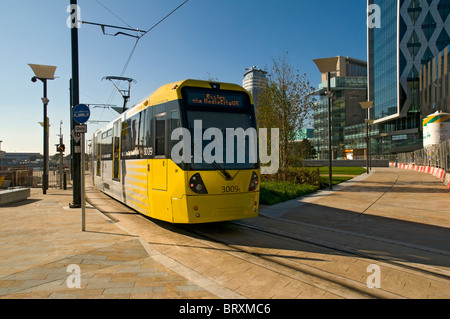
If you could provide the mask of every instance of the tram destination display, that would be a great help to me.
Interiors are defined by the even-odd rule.
[[[188,105],[193,106],[213,106],[222,107],[241,108],[246,106],[245,103],[244,95],[237,92],[229,92],[205,90],[190,90],[192,89],[186,91],[186,101]]]

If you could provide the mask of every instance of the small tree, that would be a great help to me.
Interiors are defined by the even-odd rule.
[[[280,137],[280,167],[283,171],[290,165],[289,161],[294,145],[290,141],[294,140],[296,132],[304,127],[311,116],[315,105],[315,99],[311,94],[315,88],[311,86],[305,74],[300,74],[299,70],[290,65],[287,60],[287,52],[277,59],[272,59],[273,64],[269,72],[270,76],[264,90],[260,93],[259,98],[260,104],[256,112],[259,127],[266,128],[278,128]]]
[[[316,150],[313,147],[311,143],[308,139],[304,139],[300,142],[293,142],[294,145],[289,158],[289,163],[290,165],[298,167],[298,166],[302,166],[303,160],[310,159],[314,158],[316,154]]]

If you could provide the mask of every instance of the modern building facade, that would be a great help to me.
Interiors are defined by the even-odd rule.
[[[450,112],[450,51],[450,46],[448,46],[436,56],[433,59],[423,66],[419,73],[419,85],[421,112],[421,118],[422,120],[429,115],[439,111],[446,113]]]
[[[331,123],[332,131],[332,159],[339,159],[364,158],[365,154],[366,144],[365,121],[367,117],[365,112],[361,107],[359,103],[367,100],[367,62],[347,57],[338,56],[336,71],[331,73],[330,87],[332,94],[332,119]],[[322,82],[317,90],[314,94],[319,96],[318,106],[314,114],[314,136],[311,142],[316,151],[318,159],[328,159],[328,108],[326,92],[327,92],[327,75],[322,73]]]
[[[368,0],[368,5],[378,5],[381,22],[380,28],[368,25],[368,100],[374,102],[370,115],[380,133],[373,136],[372,147],[379,152],[382,148],[384,153],[398,153],[416,150],[422,147],[421,116],[419,81],[419,72],[424,64],[426,64],[449,44],[450,20],[449,21],[450,0]]]
[[[267,76],[267,72],[260,69],[256,66],[254,66],[245,70],[248,71],[244,74],[243,87],[251,94],[252,94],[255,107],[259,107],[259,102],[258,97],[260,93],[264,88],[268,81]]]
[[[294,142],[300,142],[306,139],[310,140],[314,138],[314,129],[310,128],[306,128],[306,129],[297,130],[294,138]]]
[[[4,152],[0,158],[0,166],[10,167],[11,166],[17,166],[30,165],[33,159],[36,161],[36,157],[37,158],[41,156],[39,153],[10,153]]]

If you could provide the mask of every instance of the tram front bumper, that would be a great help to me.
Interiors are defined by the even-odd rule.
[[[220,195],[205,195],[185,196],[180,199],[172,198],[173,220],[174,223],[203,223],[225,221],[258,217],[259,199],[259,192],[249,192],[245,193]]]

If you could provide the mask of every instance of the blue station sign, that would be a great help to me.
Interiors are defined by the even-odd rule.
[[[77,123],[82,124],[86,123],[89,120],[90,116],[90,110],[88,106],[84,104],[80,104],[76,106],[75,106],[73,110],[73,118]]]

